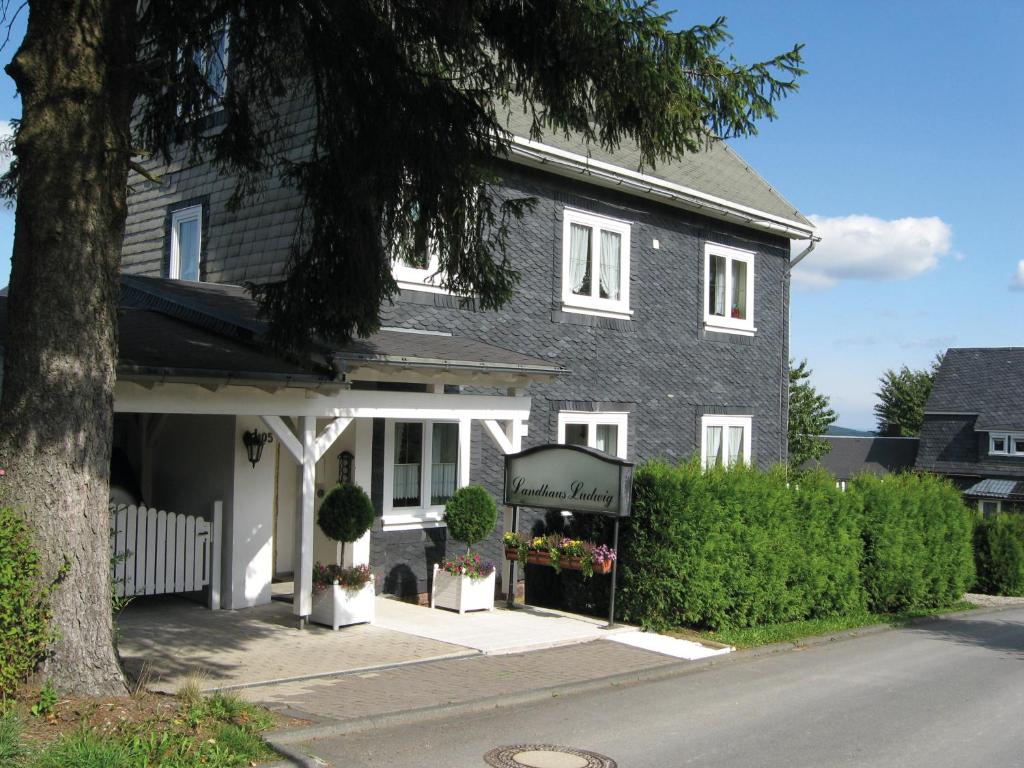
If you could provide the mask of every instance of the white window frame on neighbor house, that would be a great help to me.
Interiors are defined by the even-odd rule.
[[[196,281],[201,281],[203,256],[202,249],[203,216],[202,205],[195,205],[173,211],[171,215],[170,234],[170,246],[168,272],[168,277],[179,280],[186,279],[181,277],[181,225],[190,222],[196,222],[196,241],[195,245],[197,256]]]
[[[566,440],[566,425],[585,425],[588,429],[587,447],[597,449],[597,426],[613,426],[617,427],[616,446],[616,456],[624,461],[627,457],[628,412],[593,412],[561,411],[558,415],[558,442],[563,445]]]
[[[977,508],[978,512],[985,516],[997,515],[1002,514],[1002,500],[993,499],[979,498],[977,502]],[[994,509],[986,509],[986,505],[994,505]]]
[[[456,424],[458,428],[458,450],[456,458],[457,471],[455,488],[463,487],[469,482],[468,462],[471,430],[469,421],[448,419],[425,420],[411,419],[385,419],[383,483],[383,530],[405,530],[422,528],[443,527],[444,504],[431,504],[431,471],[424,471],[424,468],[432,468],[433,427],[440,424]],[[419,506],[399,507],[394,506],[395,446],[395,428],[398,423],[422,424],[422,435],[420,465],[420,502]]]
[[[625,319],[630,319],[633,313],[629,310],[630,266],[630,245],[631,223],[566,207],[563,214],[562,251],[562,310],[570,312]],[[620,239],[619,282],[619,299],[600,298],[600,254],[601,232],[616,233]],[[571,246],[573,225],[590,228],[590,288],[589,295],[574,294],[571,285]]]
[[[1010,456],[1015,457],[1020,456],[1024,457],[1024,433],[1014,432],[989,432],[989,454],[999,456]],[[996,449],[996,441],[1000,439],[1003,443],[1003,450]]]
[[[754,335],[757,330],[754,323],[755,291],[755,252],[713,243],[705,243],[704,264],[703,303],[705,328],[709,330],[746,335]],[[725,285],[724,292],[727,316],[713,314],[710,300],[711,278],[711,261],[714,256],[725,258]],[[746,300],[746,318],[732,318],[730,309],[734,293],[733,276],[733,262],[743,262],[746,266],[745,296]]]
[[[722,427],[723,466],[729,467],[733,462],[728,450],[728,443],[729,427],[743,427],[743,435],[742,458],[743,463],[750,465],[752,451],[751,447],[752,439],[752,416],[714,415],[703,415],[701,421],[700,452],[702,465],[705,469],[711,466],[708,455],[708,429],[714,427]]]

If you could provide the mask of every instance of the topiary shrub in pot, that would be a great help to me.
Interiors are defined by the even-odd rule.
[[[312,580],[314,589],[311,621],[336,628],[349,624],[373,622],[374,616],[374,581],[368,565],[350,568],[316,563]],[[373,505],[366,493],[358,485],[341,483],[330,491],[321,503],[317,520],[319,527],[328,538],[341,543],[341,556],[344,563],[345,546],[360,539],[372,526],[376,516]]]
[[[467,554],[445,559],[440,565],[434,565],[431,598],[431,606],[452,609],[464,614],[467,610],[492,610],[494,605],[495,565],[470,552],[473,544],[486,538],[493,530],[497,521],[497,507],[491,495],[482,486],[470,485],[457,490],[446,504],[444,520],[447,526],[449,538],[467,543]]]

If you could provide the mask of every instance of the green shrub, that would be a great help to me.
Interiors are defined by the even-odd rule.
[[[450,538],[467,543],[467,554],[472,544],[485,538],[493,531],[497,521],[497,508],[495,502],[486,489],[478,485],[469,485],[455,491],[446,503],[444,519]]]
[[[971,513],[964,505],[959,491],[946,480],[930,475],[908,473],[883,477],[859,476],[852,481],[849,491],[861,497],[864,509],[864,559],[862,577],[871,611],[894,612],[942,607],[957,602],[974,580],[974,568],[971,544]]]
[[[317,520],[319,526],[325,535],[332,540],[342,542],[342,553],[344,556],[344,545],[358,540],[370,529],[374,522],[376,514],[371,500],[362,488],[357,485],[348,483],[339,483],[326,496],[322,501],[319,510]]]
[[[1000,515],[976,519],[974,531],[974,551],[977,576],[975,590],[985,594],[1019,596],[1024,596],[1024,515]]]
[[[845,497],[826,474],[811,473],[794,486],[789,484],[782,467],[765,472],[745,466],[704,471],[696,460],[676,467],[657,462],[644,465],[635,473],[633,513],[624,531],[620,553],[623,616],[652,628],[686,625],[710,628],[741,627],[836,614],[862,608],[865,600],[857,572],[861,554],[856,500]]]
[[[37,553],[32,547],[29,529],[23,518],[9,509],[0,507],[0,698],[12,695],[42,660],[52,639],[48,593],[39,583],[41,571]]]

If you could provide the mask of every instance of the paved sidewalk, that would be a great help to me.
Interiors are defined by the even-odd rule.
[[[437,707],[458,703],[463,704],[540,689],[570,688],[610,677],[674,667],[687,663],[665,655],[606,640],[516,654],[483,655],[438,661],[370,672],[239,690],[244,697],[276,709],[286,709],[298,717],[307,712],[316,720],[325,719],[337,722],[371,720],[378,717]]]

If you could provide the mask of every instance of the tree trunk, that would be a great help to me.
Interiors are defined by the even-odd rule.
[[[30,520],[48,582],[67,569],[52,597],[56,640],[42,671],[60,691],[97,695],[125,693],[124,678],[113,646],[108,503],[116,348],[118,268],[125,221],[132,89],[129,80],[134,53],[136,0],[31,0],[26,37],[7,70],[19,87],[24,111],[15,149],[18,165],[18,195],[0,417],[0,467],[6,468],[6,500]]]

